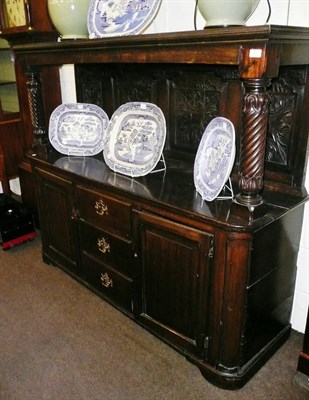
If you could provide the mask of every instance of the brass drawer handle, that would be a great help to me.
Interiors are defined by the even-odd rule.
[[[101,273],[101,282],[102,286],[106,287],[107,288],[112,288],[113,286],[113,280],[109,277],[108,273]]]
[[[104,237],[100,238],[98,238],[97,244],[99,251],[105,254],[105,253],[110,252],[110,245]]]
[[[107,205],[105,204],[103,200],[99,199],[101,200],[96,201],[95,204],[95,209],[97,214],[102,216],[107,215],[109,214]]]

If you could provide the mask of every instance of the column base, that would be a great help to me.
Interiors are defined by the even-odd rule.
[[[259,196],[255,198],[247,198],[240,194],[235,197],[231,206],[231,214],[238,217],[252,221],[253,220],[260,218],[266,214],[268,210],[268,206],[263,199]]]
[[[37,154],[41,155],[44,155],[48,153],[51,149],[49,144],[47,143],[34,143],[32,146],[32,152],[35,156]]]

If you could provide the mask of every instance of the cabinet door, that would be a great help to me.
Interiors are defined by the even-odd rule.
[[[138,246],[136,250],[136,258],[139,270],[138,287],[138,317],[140,321],[161,337],[173,345],[184,350],[200,354],[204,352],[207,342],[207,328],[208,278],[210,261],[212,257],[213,235],[145,213],[136,212],[136,233]]]
[[[35,171],[40,223],[43,251],[43,255],[46,260],[57,264],[74,273],[78,272],[78,268],[76,238],[76,234],[77,230],[74,221],[71,217],[74,209],[73,194],[73,186],[70,181],[59,177],[47,171],[35,167]]]

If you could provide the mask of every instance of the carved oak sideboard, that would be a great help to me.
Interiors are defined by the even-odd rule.
[[[15,46],[17,68],[23,71],[25,78],[23,120],[27,127],[29,150],[26,161],[34,178],[39,212],[44,260],[59,266],[196,364],[204,376],[216,385],[230,389],[241,387],[267,360],[289,336],[297,257],[304,206],[307,196],[304,185],[309,125],[309,29],[277,26],[215,28],[203,31],[148,35]],[[61,101],[58,69],[61,65],[74,64],[78,102],[97,104],[110,116],[122,104],[129,101],[148,101],[160,106],[166,117],[167,135],[164,153],[167,165],[166,171],[134,179],[112,172],[104,163],[102,155],[81,158],[64,156],[54,151],[48,142],[47,129],[50,114]],[[207,124],[216,116],[224,116],[233,122],[236,132],[236,159],[231,177],[235,195],[232,200],[202,201],[193,184],[193,164],[198,145]]]

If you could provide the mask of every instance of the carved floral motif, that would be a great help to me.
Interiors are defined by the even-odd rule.
[[[220,98],[223,86],[222,82],[210,74],[207,74],[207,78],[204,77],[203,81],[200,83],[197,82],[194,86],[189,87],[181,82],[173,82],[172,87],[172,107],[174,107],[172,114],[174,117],[174,127],[175,133],[173,145],[179,148],[188,148],[195,152],[199,144],[204,131],[209,122],[218,115],[218,110]]]
[[[281,164],[286,166],[288,164],[290,145],[292,134],[293,112],[295,108],[295,95],[283,95],[285,94],[278,95],[276,94],[271,96],[270,112],[268,133],[266,161]]]
[[[297,122],[296,116],[299,97],[301,97],[306,78],[306,73],[305,69],[296,69],[283,71],[278,78],[273,80],[269,92],[271,100],[270,103],[268,133],[266,155],[266,161],[272,163],[286,167],[289,165],[292,154],[293,146],[292,147],[294,129]]]

